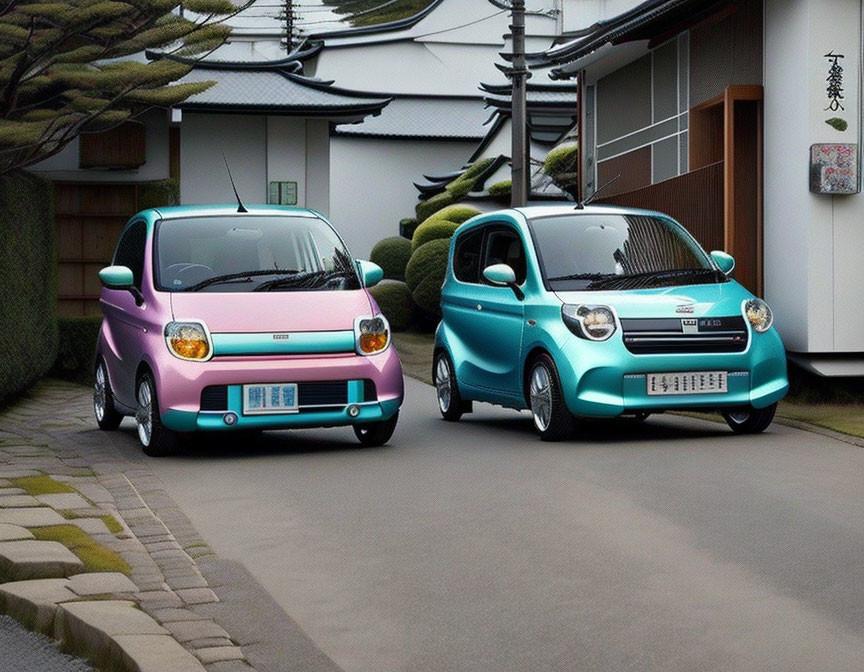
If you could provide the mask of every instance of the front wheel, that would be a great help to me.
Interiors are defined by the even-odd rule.
[[[382,421],[364,424],[354,425],[353,427],[355,435],[361,444],[368,447],[377,447],[386,444],[392,436],[395,430],[398,420],[398,410],[390,419]]]
[[[97,365],[94,376],[94,392],[93,397],[94,413],[99,429],[105,431],[117,430],[124,416],[116,410],[113,394],[104,362],[101,358]]]
[[[529,402],[535,427],[538,431],[541,439],[545,441],[558,441],[571,436],[575,431],[575,420],[564,402],[562,390],[556,366],[550,355],[542,354],[533,362],[529,371],[528,386]]]
[[[147,456],[160,457],[169,455],[176,451],[178,441],[176,433],[167,428],[162,424],[155,384],[150,373],[146,373],[139,379],[136,396],[138,404],[135,417],[138,435],[143,451]]]
[[[764,408],[755,408],[751,406],[728,411],[723,411],[722,414],[727,423],[735,433],[744,434],[754,434],[762,432],[771,424],[777,408],[777,403]]]

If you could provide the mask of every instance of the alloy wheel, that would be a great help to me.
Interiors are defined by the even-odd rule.
[[[138,406],[136,413],[136,418],[139,440],[143,446],[149,446],[151,440],[152,428],[152,392],[146,380],[139,383],[137,396]]]
[[[102,422],[105,418],[106,404],[106,377],[103,364],[100,364],[97,368],[95,373],[94,392],[93,396],[94,410],[95,415],[98,422]]]
[[[529,389],[530,397],[530,404],[534,423],[539,431],[544,432],[549,428],[552,415],[552,394],[549,373],[545,366],[538,364],[532,370]]]
[[[440,357],[437,362],[435,379],[439,407],[442,413],[446,413],[449,409],[452,401],[451,376],[448,364],[444,357]]]

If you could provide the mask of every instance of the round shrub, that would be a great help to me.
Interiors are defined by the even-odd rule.
[[[424,311],[430,315],[441,316],[440,303],[441,287],[443,283],[446,270],[450,243],[449,239],[439,238],[426,243],[417,249],[412,255],[406,268],[406,283],[416,304]]]
[[[470,206],[459,204],[455,204],[443,208],[430,216],[427,220],[447,220],[459,224],[463,223],[474,216],[480,214],[480,211]]]
[[[489,195],[497,200],[506,200],[511,196],[512,188],[512,184],[511,180],[503,180],[493,184],[488,187],[488,191]]]
[[[461,224],[446,220],[440,220],[433,217],[421,224],[416,230],[410,245],[412,253],[426,243],[436,239],[449,239],[455,231]]]
[[[384,279],[404,280],[404,271],[412,251],[412,245],[411,241],[400,236],[396,236],[383,239],[374,246],[370,255],[370,261],[380,266],[384,272]]]
[[[408,328],[413,322],[417,311],[410,291],[404,282],[393,280],[385,280],[369,289],[370,293],[389,322],[393,331],[402,331]]]
[[[431,215],[445,207],[453,204],[457,199],[446,190],[428,199],[417,204],[415,208],[418,221],[423,222]]]

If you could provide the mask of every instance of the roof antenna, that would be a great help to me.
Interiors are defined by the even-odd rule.
[[[247,213],[248,211],[244,206],[241,200],[232,176],[229,165],[225,156],[224,152],[222,152],[223,157],[229,177],[235,197],[237,201],[238,206],[237,211],[239,213]]]
[[[611,179],[600,187],[594,192],[590,195],[578,203],[575,207],[575,209],[582,209],[592,201],[602,191],[622,176],[619,173],[617,176]]]

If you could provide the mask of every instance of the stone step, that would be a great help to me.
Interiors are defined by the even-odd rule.
[[[84,571],[84,563],[67,548],[57,541],[23,540],[0,542],[0,582],[28,580],[29,579],[58,578],[66,577]]]

